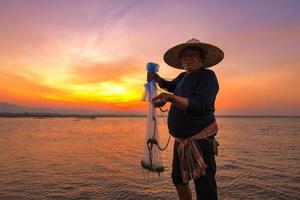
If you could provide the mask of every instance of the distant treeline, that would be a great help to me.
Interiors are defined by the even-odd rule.
[[[39,118],[54,117],[71,117],[88,118],[107,117],[146,117],[146,115],[140,114],[71,114],[51,113],[31,113],[27,112],[19,113],[10,113],[0,112],[0,117],[35,117]],[[300,118],[300,115],[296,116],[276,115],[218,115],[215,117],[220,118]],[[158,115],[158,117],[166,117],[167,115],[165,114],[163,115]]]
[[[36,117],[40,118],[47,117],[74,117],[87,118],[106,117],[146,117],[146,115],[142,115],[126,114],[69,114],[51,113],[30,113],[26,112],[22,113],[1,113],[0,111],[0,117]]]

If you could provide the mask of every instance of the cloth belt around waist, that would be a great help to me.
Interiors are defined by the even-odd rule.
[[[215,121],[203,129],[198,133],[190,137],[186,138],[175,138],[175,139],[178,143],[178,147],[177,152],[179,159],[182,178],[184,183],[188,183],[190,179],[196,179],[204,175],[205,175],[205,170],[207,166],[204,161],[201,149],[197,147],[196,140],[206,139],[209,140],[213,142],[213,146],[214,154],[217,155],[218,153],[217,149],[218,149],[219,144],[215,139],[211,140],[207,138],[216,135],[218,131],[218,126],[216,122],[217,121]]]

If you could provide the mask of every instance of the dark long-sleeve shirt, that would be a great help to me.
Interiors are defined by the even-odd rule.
[[[214,105],[217,93],[219,89],[218,82],[215,74],[212,70],[201,68],[199,71],[192,73],[187,74],[186,72],[179,74],[176,78],[171,81],[163,80],[159,83],[160,87],[165,89],[175,95],[187,98],[188,100],[188,106],[185,111],[172,103],[170,109],[168,117],[168,126],[170,134],[175,137],[182,138],[193,136],[211,123],[215,121],[215,114],[214,116],[215,109]]]

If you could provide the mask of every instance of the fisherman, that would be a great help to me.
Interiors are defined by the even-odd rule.
[[[214,114],[215,110],[214,104],[219,89],[217,77],[213,71],[208,68],[220,63],[224,56],[223,51],[214,45],[203,43],[194,38],[184,43],[182,43],[171,48],[164,54],[164,61],[172,67],[186,70],[179,74],[175,79],[168,81],[161,77],[156,73],[147,73],[147,81],[155,80],[159,86],[170,93],[164,92],[152,99],[154,107],[163,107],[167,102],[171,103],[170,110],[168,116],[168,123],[169,133],[175,138],[173,155],[172,172],[171,176],[180,200],[193,198],[188,184],[189,180],[193,179],[195,184],[197,199],[206,200],[213,200],[217,199],[217,186],[215,178],[216,170],[215,154],[217,153],[217,143],[214,137],[218,130]]]

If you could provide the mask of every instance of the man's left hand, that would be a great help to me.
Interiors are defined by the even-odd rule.
[[[160,93],[160,94],[152,99],[152,100],[154,107],[162,107],[169,101],[170,101],[172,94],[166,93]]]

